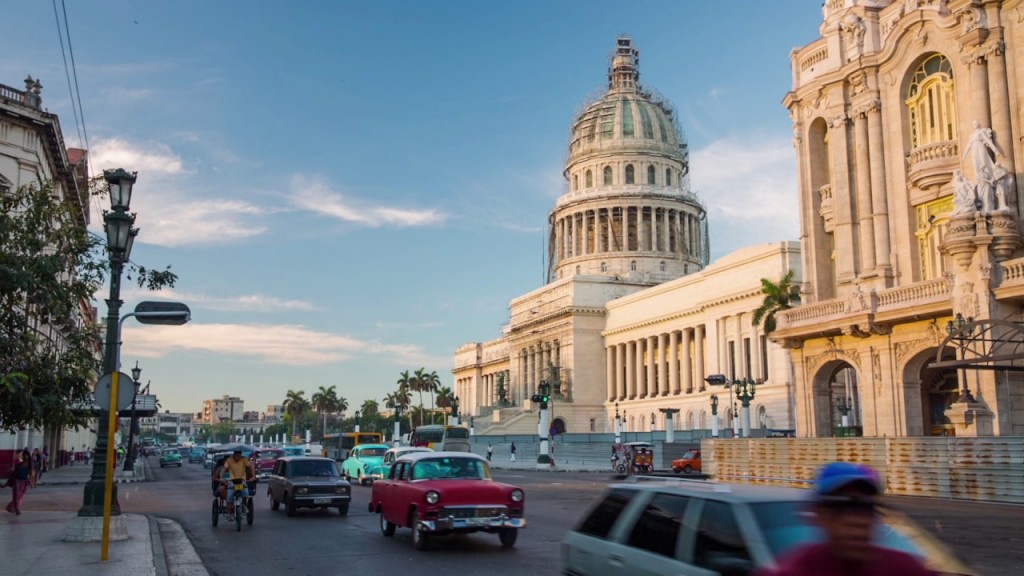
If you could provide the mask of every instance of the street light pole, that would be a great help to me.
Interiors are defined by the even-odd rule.
[[[360,411],[356,411],[355,414],[355,423],[354,432],[358,434],[360,431]]]
[[[135,452],[136,448],[137,423],[136,414],[136,407],[137,399],[141,383],[140,381],[141,371],[137,361],[135,367],[130,371],[133,379],[134,391],[132,400],[129,424],[129,438],[128,449],[123,468],[124,471],[133,471],[136,458]]]
[[[711,422],[712,428],[712,438],[719,438],[719,423],[718,406],[719,402],[717,394],[710,395],[712,420]]]
[[[748,377],[733,383],[737,390],[737,397],[741,403],[743,411],[742,420],[743,432],[743,436],[749,438],[751,426],[750,423],[750,401],[755,397],[756,382]]]
[[[104,171],[104,175],[109,187],[112,209],[103,214],[111,272],[109,297],[106,302],[108,308],[103,368],[104,374],[116,374],[119,369],[117,362],[119,342],[120,298],[120,289],[124,263],[129,260],[132,244],[138,229],[132,228],[136,216],[129,213],[131,194],[137,173],[128,172],[122,169]],[[108,410],[117,410],[116,399],[112,397],[108,409],[98,414],[96,444],[91,475],[84,489],[83,504],[78,513],[79,517],[104,517],[106,478],[108,473],[113,474],[113,464],[109,462],[107,456],[109,444],[114,439],[109,436],[109,428],[103,425],[109,418]],[[111,488],[109,504],[110,515],[117,516],[121,515],[115,483]]]
[[[615,444],[617,445],[621,443],[621,423],[622,423],[619,411],[618,402],[615,402],[615,413],[614,426]]]

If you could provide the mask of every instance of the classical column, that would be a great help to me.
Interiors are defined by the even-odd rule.
[[[630,247],[628,243],[629,233],[629,206],[624,206],[620,208],[621,216],[622,252],[630,251]]]
[[[669,381],[667,370],[668,355],[666,354],[667,346],[668,334],[662,333],[658,335],[657,352],[657,373],[656,378],[658,383],[660,395],[666,397],[669,393]]]
[[[1003,41],[998,41],[993,44],[989,56],[989,81],[991,104],[992,127],[997,142],[1004,153],[998,160],[1012,175],[1016,173],[1014,158],[1011,150],[1013,146],[1010,119],[1011,111],[1007,87],[1009,80],[1007,74],[1005,58],[1005,45]]]
[[[651,245],[650,250],[655,253],[658,249],[657,244],[657,239],[660,232],[657,217],[657,209],[655,206],[651,206],[650,211],[650,239]]]
[[[891,254],[887,203],[886,198],[886,174],[884,158],[884,141],[882,129],[881,109],[881,101],[875,98],[866,106],[868,127],[868,142],[870,162],[870,170],[874,231],[875,253],[876,267],[887,270],[891,268],[890,254]]]
[[[612,347],[606,347],[606,377],[607,399],[609,401],[615,401],[615,385],[613,377],[614,373],[614,355]]]
[[[635,399],[637,395],[636,368],[635,370],[636,355],[635,353],[636,341],[626,343],[625,359],[626,363],[626,399]]]
[[[670,252],[670,229],[671,231],[670,223],[671,219],[670,216],[671,210],[666,207],[663,211],[662,231],[661,235],[662,239],[662,246],[661,250],[664,252]]]
[[[855,150],[857,205],[856,210],[860,243],[860,273],[864,274],[875,270],[875,253],[871,182],[870,175],[868,130],[866,113],[857,111],[854,116]]]
[[[970,57],[971,85],[971,111],[975,114],[972,120],[976,120],[984,127],[991,127],[991,116],[987,61],[985,53],[979,48]]]
[[[646,340],[646,347],[645,354],[647,362],[646,371],[647,397],[655,397],[658,395],[657,366],[657,359],[658,351],[656,347],[656,336],[649,336]]]
[[[693,356],[691,352],[691,338],[690,334],[691,330],[685,327],[682,331],[682,352],[681,356],[682,364],[682,388],[687,393],[693,393],[693,377],[692,364]]]
[[[624,400],[627,396],[626,383],[624,379],[624,373],[628,370],[626,366],[626,343],[621,343],[616,346],[616,363],[615,378],[617,399]]]
[[[672,331],[669,336],[669,355],[668,359],[669,365],[669,387],[672,394],[676,395],[680,394],[679,361],[679,345],[680,331]]]
[[[846,145],[848,118],[844,113],[830,119],[829,126],[829,150],[832,156],[831,165],[834,170],[833,174],[834,236],[835,243],[837,280],[839,284],[847,283],[856,276],[853,255],[855,245],[853,231],[851,192],[849,188],[850,177],[848,170],[849,164],[849,151]]]
[[[647,396],[648,390],[648,384],[646,381],[646,367],[644,363],[645,348],[647,341],[642,338],[637,340],[636,339],[635,356],[636,356],[635,363],[637,383],[637,398],[643,398]]]
[[[585,210],[581,213],[582,225],[582,236],[583,234],[582,251],[583,255],[591,254],[592,252],[590,244],[591,240],[591,232],[589,224],[590,218],[589,219],[590,210]]]
[[[695,328],[694,342],[695,370],[697,376],[697,380],[702,383],[701,390],[704,390],[703,379],[705,377],[704,356],[704,325],[697,325]]]

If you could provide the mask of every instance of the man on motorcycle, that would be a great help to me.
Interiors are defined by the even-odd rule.
[[[245,481],[252,477],[255,477],[255,472],[251,461],[243,456],[241,449],[236,448],[233,452],[231,457],[226,460],[223,466],[222,479],[227,486],[227,506],[229,515],[234,512],[235,481]],[[250,496],[247,483],[245,486],[242,490],[241,495],[244,498]]]

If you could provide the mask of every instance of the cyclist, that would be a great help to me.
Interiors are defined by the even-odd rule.
[[[224,456],[217,459],[213,467],[211,475],[211,486],[214,497],[221,503],[221,507],[223,510],[224,497],[225,495],[224,486],[221,479],[223,474],[223,466],[228,457]]]
[[[234,482],[238,480],[246,481],[250,478],[255,476],[254,468],[251,461],[243,456],[241,448],[236,448],[233,452],[231,457],[226,460],[223,466],[222,478],[227,487],[227,513],[231,515],[234,511],[234,497],[235,493]],[[247,483],[241,493],[243,498],[246,498],[250,495]]]

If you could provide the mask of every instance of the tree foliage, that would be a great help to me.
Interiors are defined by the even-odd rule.
[[[762,304],[754,313],[752,320],[752,325],[759,325],[763,323],[763,327],[766,334],[773,332],[776,327],[775,316],[777,312],[791,308],[793,304],[798,303],[800,299],[799,294],[799,288],[792,283],[794,271],[791,269],[776,283],[764,278],[761,279],[762,289],[764,296]]]
[[[0,193],[0,429],[15,430],[21,428],[83,426],[90,415],[81,409],[93,403],[92,390],[101,370],[101,340],[98,326],[88,315],[94,295],[105,283],[110,269],[104,239],[89,233],[80,220],[81,216],[70,203],[63,199],[52,183],[27,185]],[[169,270],[153,270],[127,263],[128,273],[140,286],[155,289],[173,286],[178,277]],[[106,194],[95,180],[90,189],[90,196]]]

